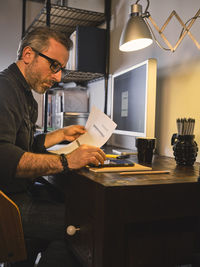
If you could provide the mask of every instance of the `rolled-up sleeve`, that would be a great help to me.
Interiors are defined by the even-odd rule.
[[[45,153],[47,152],[45,147],[44,145],[46,134],[44,133],[38,133],[40,134],[35,134],[34,138],[33,147],[32,146],[33,152],[38,153]]]
[[[0,183],[3,184],[9,184],[15,175],[17,166],[20,159],[25,152],[25,151],[18,147],[12,144],[8,143],[0,143]]]
[[[26,151],[16,145],[17,133],[18,129],[22,119],[21,118],[23,110],[21,103],[20,105],[19,97],[16,92],[15,89],[7,79],[1,79],[1,86],[0,91],[1,89],[0,100],[0,184],[6,184],[10,182],[10,180],[14,178],[17,166],[20,159],[25,152]]]

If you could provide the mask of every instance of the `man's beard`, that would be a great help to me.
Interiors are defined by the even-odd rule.
[[[52,87],[55,82],[53,80],[47,79],[42,79],[41,74],[38,70],[37,72],[37,67],[34,60],[33,62],[28,65],[25,71],[25,76],[26,80],[30,87],[32,89],[36,92],[40,94],[44,94],[48,89]]]

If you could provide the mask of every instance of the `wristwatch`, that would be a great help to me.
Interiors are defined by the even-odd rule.
[[[62,173],[65,173],[69,171],[68,163],[66,158],[65,154],[60,154],[60,160],[63,167],[63,169]]]

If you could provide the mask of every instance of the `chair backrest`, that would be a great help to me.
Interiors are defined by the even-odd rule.
[[[21,216],[18,208],[16,204],[1,191],[0,192],[0,262],[11,262],[20,261],[26,259],[26,251],[24,237],[22,224],[21,220]]]

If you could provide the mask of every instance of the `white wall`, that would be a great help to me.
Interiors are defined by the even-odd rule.
[[[0,1],[0,34],[1,38],[0,45],[0,71],[8,67],[12,63],[16,61],[17,53],[18,46],[22,36],[22,6],[23,0],[8,0],[6,1]],[[27,1],[26,16],[26,27],[30,24],[38,13],[43,5],[42,4],[29,1]],[[42,125],[43,114],[42,113],[43,100],[41,96],[35,94],[36,99],[38,100],[39,106],[39,111],[40,115],[37,124]]]
[[[3,70],[5,68],[14,61],[15,61],[16,57],[16,53],[18,46],[18,44],[21,38],[22,18],[22,0],[8,0],[6,1],[0,1],[0,34],[1,38],[0,45],[0,70]]]
[[[18,46],[22,35],[22,6],[23,0],[5,0],[7,1],[0,0],[0,34],[1,38],[0,45],[0,70],[2,70],[12,63],[16,60]],[[27,1],[27,15],[26,13],[27,20],[26,24],[28,25],[38,13],[42,6],[41,4]]]
[[[159,48],[155,43],[151,46],[145,49],[135,52],[131,52],[127,53],[119,51],[118,47],[121,32],[127,19],[131,3],[136,1],[112,0],[112,12],[111,35],[111,46],[110,50],[111,54],[110,66],[110,70],[112,74],[119,71],[152,57],[156,58],[158,63],[157,101],[156,128],[157,146],[158,152],[162,155],[173,156],[171,144],[170,143],[172,134],[177,132],[176,125],[176,118],[181,117],[192,117],[196,119],[195,134],[195,139],[200,147],[200,106],[199,102],[200,98],[200,52],[188,36],[182,42],[174,53],[165,51]],[[171,0],[165,1],[155,0],[151,0],[149,11],[159,27],[163,25],[165,21],[173,10],[177,12],[184,22],[195,15],[199,8],[199,0],[193,0],[189,2],[186,0]],[[180,34],[182,28],[173,18],[165,32],[170,41],[175,44]],[[191,31],[200,43],[200,35],[199,31],[200,23],[200,18],[193,26]],[[139,2],[145,7],[146,1]],[[200,152],[197,160],[200,161]]]

